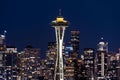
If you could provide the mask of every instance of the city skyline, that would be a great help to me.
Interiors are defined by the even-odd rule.
[[[87,0],[67,1],[69,0],[62,1],[64,0],[51,0],[53,1],[47,0],[4,0],[0,2],[0,80],[120,80],[120,39],[119,37],[120,33],[119,29],[120,29],[120,15],[119,7],[120,9],[119,1],[107,0],[90,0],[92,1]]]
[[[63,75],[59,75],[62,77],[58,80],[110,80],[120,80],[120,75],[119,77],[120,69],[120,50],[119,48],[119,53],[108,52],[108,43],[102,39],[97,45],[96,53],[94,48],[85,48],[83,54],[81,55],[79,55],[79,31],[71,31],[71,35],[69,45],[67,46],[64,42],[63,46],[62,44],[60,44],[61,46],[57,48],[57,46],[59,46],[59,44],[55,42],[49,42],[47,48],[48,46],[46,53],[46,58],[43,59],[41,55],[43,55],[42,54],[39,48],[35,48],[30,45],[26,46],[23,51],[18,52],[16,47],[8,46],[6,44],[5,39],[5,35],[0,35],[0,71],[1,71],[0,75],[0,79],[3,80],[7,79],[8,80],[32,80],[30,79],[37,80],[54,80],[52,79],[57,80],[59,79],[55,79],[53,75],[56,75],[56,78],[58,74],[65,74]],[[63,20],[64,20],[60,17],[58,17],[57,20],[53,21],[52,22],[53,27],[57,28],[63,28],[67,23],[62,24],[67,21]],[[63,69],[64,73],[59,73],[59,70],[56,74],[56,66],[59,67],[58,69],[63,68]],[[58,62],[56,57],[61,60],[60,56],[63,56],[63,64],[60,62]],[[57,55],[62,52],[63,55]],[[57,65],[56,65],[56,61],[59,64]],[[61,32],[62,29],[60,29]],[[60,49],[60,53],[59,51]]]
[[[0,17],[0,31],[2,35],[3,30],[7,30],[7,35],[6,39],[7,43],[11,45],[15,45],[18,49],[23,50],[24,45],[30,44],[36,47],[39,47],[44,53],[47,48],[47,43],[50,41],[55,41],[54,28],[53,30],[50,26],[50,22],[57,17],[59,12],[59,8],[61,8],[63,17],[71,22],[70,26],[66,31],[65,43],[66,41],[70,39],[70,35],[67,35],[68,34],[70,34],[70,30],[80,30],[80,51],[82,52],[84,48],[89,47],[96,48],[96,44],[99,42],[101,37],[104,37],[105,41],[109,42],[108,47],[109,45],[109,51],[113,51],[117,52],[119,47],[120,40],[118,36],[120,35],[119,28],[120,25],[119,20],[119,14],[120,12],[118,11],[120,6],[118,5],[119,1],[114,2],[116,1],[109,0],[103,1],[105,0],[97,1],[93,0],[91,1],[85,0],[87,1],[75,1],[77,2],[69,1],[62,1],[64,0],[58,1],[54,1],[52,2],[48,0],[42,1],[31,1],[33,0],[25,1],[21,0],[21,1],[14,0],[12,1],[4,0],[6,1],[1,1],[1,5],[0,10],[1,10]],[[43,33],[45,37],[43,37]]]

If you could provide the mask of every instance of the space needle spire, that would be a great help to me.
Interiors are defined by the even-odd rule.
[[[59,16],[61,16],[62,11],[63,10],[59,9]]]
[[[52,27],[55,28],[56,38],[56,49],[57,47],[56,56],[56,60],[54,74],[54,80],[64,80],[64,71],[63,68],[64,70],[63,63],[63,52],[62,54],[63,50],[63,48],[62,50],[64,36],[65,30],[67,26],[68,28],[69,22],[65,20],[64,19],[61,15],[61,9],[59,9],[59,16],[55,19],[57,20],[52,21],[51,24]]]

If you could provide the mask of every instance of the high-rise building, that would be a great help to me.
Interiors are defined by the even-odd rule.
[[[69,61],[69,58],[71,58],[70,54],[74,51],[73,50],[72,46],[65,46],[64,55],[64,62],[65,66]]]
[[[67,58],[66,62],[67,61],[64,65],[64,78],[65,76],[64,80],[74,80],[74,64],[73,59],[69,57],[70,58]]]
[[[78,78],[79,72],[78,73],[80,66],[78,66],[78,62],[77,61],[79,57],[79,37],[80,31],[76,30],[72,30],[71,32],[70,43],[69,41],[71,48],[72,46],[72,52],[69,53],[70,57],[71,59],[72,57],[72,62],[74,65],[74,79],[80,79]]]
[[[67,45],[63,44],[63,54],[64,58],[63,56],[64,60],[64,80],[73,80],[74,78],[74,64],[71,57],[70,56],[71,51],[72,53],[73,48],[69,45]]]
[[[54,73],[55,65],[56,51],[56,43],[54,42],[49,42],[48,44],[48,48],[46,54],[46,67],[47,71],[45,71],[49,73],[45,76],[47,78],[45,79],[52,80],[54,79]]]
[[[108,68],[106,76],[106,79],[111,80],[120,80],[118,79],[117,78],[117,64],[116,55],[115,57],[116,53],[110,52],[108,54]]]
[[[64,20],[65,19],[61,16],[61,12],[58,17],[57,16],[56,20],[52,21],[51,26],[55,28],[56,36],[56,42],[57,46],[56,44],[57,48],[57,50],[56,54],[57,52],[56,57],[55,70],[54,75],[55,73],[54,77],[54,80],[64,80],[64,70],[63,66],[64,68],[63,61],[63,43],[64,35],[66,27],[68,27],[68,23],[69,25],[68,21]]]
[[[4,65],[5,59],[4,61],[4,56],[6,49],[5,39],[5,35],[0,35],[0,80],[4,80],[4,75],[5,77],[4,70],[5,69]]]
[[[17,80],[17,73],[18,75],[17,69],[18,71],[17,62],[17,48],[13,46],[7,46],[6,51],[4,55],[5,55],[4,58],[4,73],[5,71],[4,75],[4,79],[7,80]]]
[[[24,50],[24,52],[20,54],[19,54],[18,58],[19,56],[19,63],[20,61],[19,66],[20,70],[19,75],[19,79],[22,80],[38,80],[38,79],[40,76],[40,49],[36,48],[31,47],[33,46],[28,45]]]
[[[84,63],[85,69],[86,75],[87,73],[88,80],[94,80],[94,49],[92,48],[85,48],[84,51]]]
[[[78,58],[79,54],[79,39],[80,31],[74,30],[75,31],[71,31],[71,38],[70,43],[73,48],[73,51],[71,55],[73,59],[74,57],[74,59]]]
[[[97,61],[96,59],[97,63],[97,76],[98,80],[100,79],[104,79],[107,72],[107,60],[108,46],[108,42],[103,41],[103,38],[101,38],[102,40],[98,43],[97,48],[98,46],[97,51],[97,57],[96,55],[97,59],[96,57]]]

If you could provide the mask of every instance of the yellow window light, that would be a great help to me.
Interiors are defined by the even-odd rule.
[[[64,18],[60,17],[59,19],[58,17],[56,21],[59,22],[64,22]]]

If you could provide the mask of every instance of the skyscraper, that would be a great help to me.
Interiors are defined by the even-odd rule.
[[[78,58],[79,54],[79,37],[80,31],[76,30],[72,30],[74,31],[71,31],[71,38],[70,43],[73,48],[73,51],[71,55],[73,59],[74,57],[74,59]]]
[[[62,48],[64,35],[66,27],[68,27],[68,23],[69,25],[68,21],[64,20],[64,19],[61,15],[61,11],[59,15],[56,19],[57,20],[52,21],[51,26],[55,28],[56,36],[57,51],[56,57],[55,70],[54,75],[55,73],[54,78],[54,80],[64,80],[64,76],[63,63],[63,56],[62,52],[63,52]]]
[[[79,70],[80,66],[79,68],[78,64],[77,60],[78,62],[79,52],[79,37],[80,31],[77,30],[73,30],[71,31],[70,44],[73,50],[72,51],[70,54],[70,56],[72,59],[74,66],[74,79],[76,80],[77,79],[78,80],[79,72]]]
[[[85,48],[84,51],[84,61],[85,71],[87,75],[88,79],[89,80],[94,80],[94,49],[90,48]]]
[[[74,80],[74,64],[72,58],[71,59],[70,55],[73,49],[71,45],[68,45],[64,44],[64,50],[63,48],[64,52],[64,80]]]
[[[17,72],[18,74],[17,69],[18,69],[17,64],[17,48],[13,46],[7,46],[6,51],[4,55],[5,55],[4,58],[4,68],[5,66],[4,70],[5,68],[4,73],[5,71],[4,75],[5,73],[5,80],[17,80]]]
[[[64,66],[65,66],[64,69],[65,69],[64,73],[66,73],[64,75],[65,79],[63,80],[74,80],[74,63],[72,59],[73,58],[68,57],[70,58],[67,58],[66,62],[67,61]]]
[[[98,43],[97,48],[98,46],[97,51],[97,57],[96,55],[97,59],[96,57],[97,61],[97,78],[100,79],[106,78],[105,77],[105,75],[107,71],[107,60],[108,46],[108,42],[103,41],[103,38],[100,39],[102,40]]]
[[[116,55],[115,57],[116,53],[110,52],[108,54],[108,68],[106,78],[109,80],[120,80],[118,79],[117,78],[117,64],[118,66]]]

